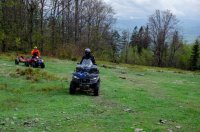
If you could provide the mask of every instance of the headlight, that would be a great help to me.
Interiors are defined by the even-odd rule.
[[[97,80],[99,78],[95,77],[90,80]]]
[[[73,76],[73,79],[80,79],[76,76]]]

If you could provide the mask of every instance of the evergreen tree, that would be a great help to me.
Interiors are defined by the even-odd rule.
[[[148,24],[145,29],[144,36],[144,40],[143,45],[144,43],[143,48],[146,49],[148,48],[150,44],[150,40],[149,29]]]
[[[149,30],[148,26],[146,27],[141,26],[138,32],[137,26],[136,26],[133,31],[132,35],[131,36],[130,44],[132,47],[137,46],[137,51],[140,55],[142,53],[142,49],[146,49],[148,48],[150,43]]]
[[[199,53],[199,42],[197,39],[194,45],[192,50],[192,54],[190,59],[191,63],[191,68],[190,66],[191,70],[197,70],[198,69],[198,65]]]
[[[138,41],[137,47],[137,51],[139,55],[141,55],[143,47],[144,47],[144,30],[142,26],[141,26],[139,30],[138,37],[139,43]]]
[[[138,43],[138,27],[136,25],[131,36],[130,41],[130,45],[133,47],[137,45]]]
[[[119,57],[120,47],[120,37],[121,37],[117,30],[113,30],[115,31],[112,31],[112,35],[111,38],[112,38],[110,43],[112,50],[112,56],[113,62],[117,62],[117,58]]]

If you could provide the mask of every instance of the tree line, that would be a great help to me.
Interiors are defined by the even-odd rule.
[[[175,15],[168,10],[164,11],[157,10],[150,16],[147,24],[140,27],[135,26],[135,29],[119,31],[114,28],[116,20],[113,8],[100,0],[0,0],[0,51],[5,52],[12,51],[28,53],[36,44],[43,54],[48,55],[56,56],[64,58],[76,58],[81,56],[82,52],[85,47],[90,47],[95,55],[99,59],[133,64],[150,65],[164,67],[173,67],[196,70],[200,68],[199,55],[199,42],[198,38],[192,46],[184,42],[178,27],[179,22]]]
[[[60,50],[70,48],[69,45],[75,45],[80,48],[85,46],[89,46],[93,47],[97,49],[102,45],[106,44],[107,40],[107,35],[112,25],[115,21],[113,9],[100,0],[1,0],[0,5],[1,10],[0,14],[1,26],[0,24],[1,44],[1,51],[5,52],[11,50],[22,50],[27,51],[31,49],[34,45],[38,45],[42,52],[49,52],[54,55],[58,53],[56,49]]]
[[[183,41],[183,37],[180,32],[179,26],[179,22],[175,15],[168,10],[164,11],[156,10],[149,18],[148,22],[145,26],[137,27],[136,25],[133,31],[128,30],[124,30],[120,32],[116,30],[113,31],[112,42],[111,41],[112,51],[112,60],[115,62],[121,62],[133,64],[148,65],[152,66],[165,67],[173,67],[185,69],[194,70],[200,69],[199,48],[200,43],[200,39],[198,37],[193,45],[187,43]]]

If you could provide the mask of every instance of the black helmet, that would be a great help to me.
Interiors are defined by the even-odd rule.
[[[88,48],[85,49],[85,54],[88,55],[91,53],[91,50]]]

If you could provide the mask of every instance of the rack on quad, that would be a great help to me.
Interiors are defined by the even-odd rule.
[[[92,61],[89,59],[84,59],[81,64],[78,64],[76,68],[76,71],[73,73],[72,80],[70,84],[69,93],[71,94],[75,94],[77,90],[84,91],[89,91],[93,92],[94,96],[98,96],[99,94],[100,82],[99,71],[97,65],[93,65]]]
[[[17,58],[15,60],[15,64],[18,65],[20,63],[24,63],[25,65],[25,66],[29,67],[30,66],[36,68],[38,67],[45,68],[45,65],[43,59],[42,59],[37,56],[30,58],[26,58],[22,56],[17,56]]]
[[[27,60],[28,59],[23,56],[17,56],[17,58],[15,60],[15,64],[18,65],[20,63],[25,63]]]

